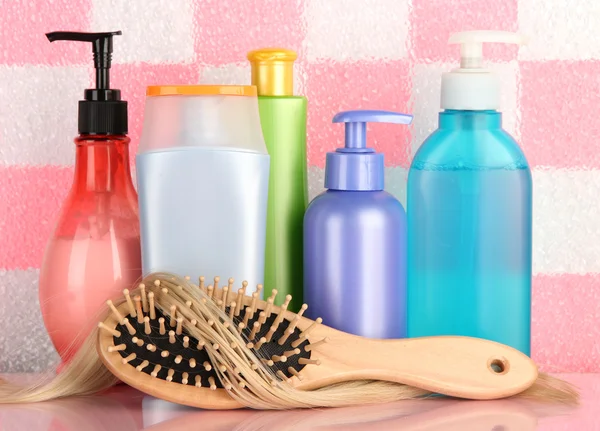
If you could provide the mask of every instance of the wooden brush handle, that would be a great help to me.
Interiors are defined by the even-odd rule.
[[[375,340],[344,334],[323,326],[320,335],[328,335],[331,341],[316,349],[317,357],[321,359],[321,366],[306,368],[306,380],[299,387],[310,389],[338,382],[359,379],[374,379],[406,384],[438,393],[457,397],[473,399],[494,399],[507,397],[521,392],[531,386],[537,377],[537,366],[528,356],[511,347],[487,340],[466,337],[443,336],[396,340]]]

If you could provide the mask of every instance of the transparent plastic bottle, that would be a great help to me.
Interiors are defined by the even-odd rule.
[[[510,345],[528,354],[530,349],[532,184],[529,166],[519,146],[501,127],[501,113],[494,111],[449,111],[440,112],[439,128],[422,146],[415,157],[409,172],[408,193],[408,336],[463,335],[490,339]]]
[[[97,313],[102,310],[107,299],[118,296],[124,288],[130,288],[141,275],[141,259],[137,196],[131,179],[128,148],[130,140],[127,136],[107,136],[89,135],[76,138],[76,158],[74,182],[62,209],[55,231],[47,246],[41,270],[39,293],[44,322],[54,346],[64,361],[68,360],[97,321]]]
[[[502,114],[497,110],[499,103],[499,84],[494,74],[480,67],[482,41],[520,43],[517,35],[501,32],[465,32],[455,36],[454,43],[463,43],[461,68],[442,76],[442,109],[438,129],[422,144],[412,162],[408,179],[408,337],[444,335],[458,335],[484,338],[503,343],[530,354],[532,253],[532,179],[529,165],[522,150],[517,143],[502,127]]]
[[[84,90],[84,100],[79,102],[79,135],[75,140],[76,148],[74,181],[62,208],[55,230],[47,245],[40,273],[39,296],[45,326],[54,345],[64,362],[71,358],[97,322],[99,312],[103,310],[108,299],[120,295],[123,289],[130,287],[141,275],[141,256],[137,196],[130,173],[127,102],[122,100],[120,90],[110,88],[109,70],[111,65],[112,37],[122,32],[104,33],[56,32],[46,35],[51,42],[60,40],[92,43],[96,73],[96,88]]]
[[[262,135],[256,88],[252,86],[153,86],[148,88],[141,141],[136,157],[140,215],[143,272],[167,271],[192,277],[204,276],[208,281],[218,276],[223,280],[234,277],[237,289],[244,280],[251,286],[263,283],[270,159]]]

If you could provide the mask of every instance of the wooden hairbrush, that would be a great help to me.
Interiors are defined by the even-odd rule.
[[[250,296],[246,296],[246,283],[234,293],[233,281],[219,289],[217,277],[214,285],[205,287],[202,277],[199,286],[168,279],[149,279],[132,292],[125,291],[125,301],[120,305],[107,301],[112,311],[99,326],[98,352],[103,362],[114,375],[129,385],[158,398],[190,406],[211,409],[229,409],[244,407],[227,392],[232,386],[227,380],[224,386],[214,367],[227,367],[211,362],[207,348],[218,349],[210,340],[191,337],[188,329],[200,327],[199,322],[190,320],[192,301],[183,301],[193,289],[202,301],[212,300],[225,314],[221,316],[205,316],[210,322],[220,318],[231,331],[237,331],[263,364],[271,369],[280,384],[289,384],[298,389],[311,390],[337,383],[358,380],[381,380],[409,385],[443,395],[479,400],[503,398],[517,394],[529,388],[538,376],[537,366],[529,357],[510,347],[490,341],[466,337],[434,337],[394,340],[375,340],[348,334],[303,317],[306,305],[296,314],[286,309],[292,297],[288,295],[282,306],[273,306],[276,292],[265,301],[259,300],[261,286]],[[172,308],[164,307],[175,297],[186,305]],[[243,389],[248,384],[237,374],[233,380]]]

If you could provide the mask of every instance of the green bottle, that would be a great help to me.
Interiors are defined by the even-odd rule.
[[[285,49],[269,48],[248,52],[248,59],[251,63],[252,84],[257,87],[260,117],[264,138],[270,157],[270,170],[264,284],[265,299],[269,297],[274,288],[278,291],[276,305],[281,305],[289,293],[293,298],[287,309],[298,311],[302,305],[303,295],[303,217],[308,204],[306,136],[307,98],[293,95],[293,66],[297,56],[295,52]]]

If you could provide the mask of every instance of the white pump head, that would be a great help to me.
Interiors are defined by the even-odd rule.
[[[451,35],[448,44],[461,44],[461,58],[460,67],[442,75],[441,100],[441,109],[472,110],[495,110],[499,109],[500,93],[500,86],[498,77],[490,70],[483,68],[483,58],[482,47],[483,43],[504,43],[522,45],[526,45],[526,39],[521,35],[509,32],[499,31],[468,31]]]

